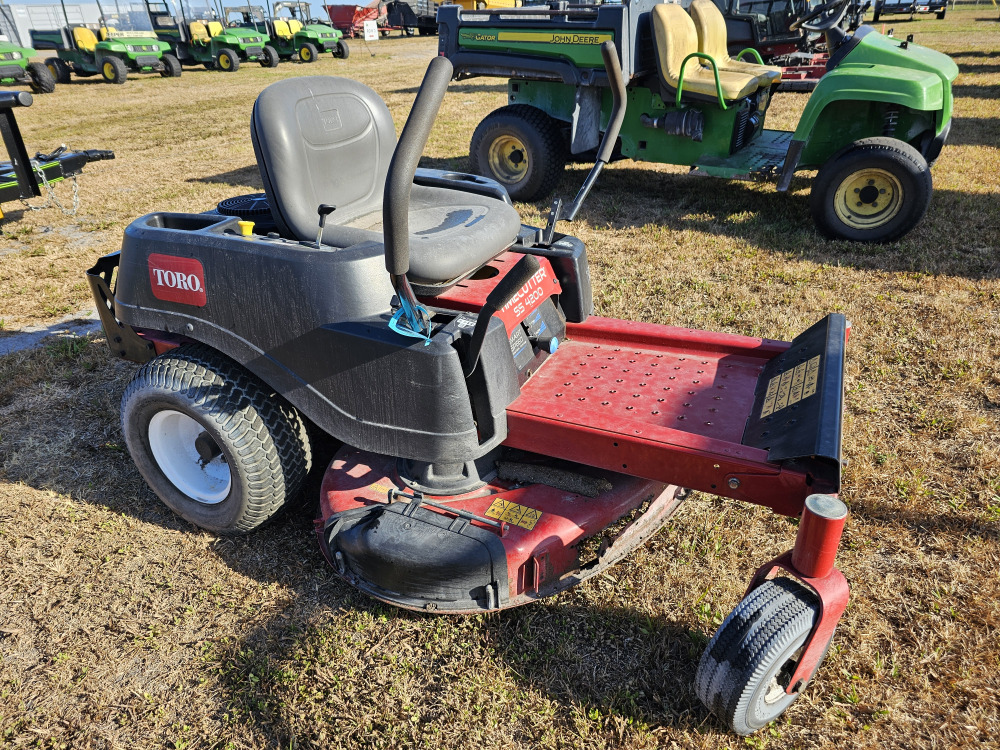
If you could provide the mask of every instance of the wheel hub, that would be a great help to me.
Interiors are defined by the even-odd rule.
[[[179,491],[198,502],[210,505],[222,502],[229,494],[232,484],[231,470],[219,446],[207,431],[193,418],[177,410],[166,409],[156,413],[150,421],[148,435],[150,450],[158,466],[166,477]]]
[[[858,229],[870,229],[884,225],[897,215],[902,205],[903,195],[902,185],[895,175],[885,169],[869,168],[852,173],[841,184],[836,191],[834,204],[837,215],[846,225]]]
[[[527,156],[527,150],[523,142],[515,136],[509,135],[502,135],[491,143],[489,151],[489,164],[492,172],[506,182],[511,183],[517,182],[524,178],[527,173],[529,164]]]

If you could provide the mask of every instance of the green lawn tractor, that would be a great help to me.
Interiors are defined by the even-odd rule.
[[[330,52],[336,58],[346,59],[349,54],[349,47],[342,37],[342,32],[327,25],[309,20],[310,7],[308,2],[280,1],[274,3],[269,25],[272,42],[282,59],[291,59],[297,55],[302,62],[315,62],[319,53]],[[282,11],[287,11],[287,15],[282,16]]]
[[[167,0],[145,0],[159,38],[169,43],[178,59],[185,65],[204,65],[207,69],[231,72],[238,70],[241,60],[256,62],[263,67],[276,67],[280,61],[277,50],[267,43],[267,39],[256,31],[242,28],[224,28],[215,11],[206,5],[194,5],[180,0],[177,6],[180,15],[172,15]]]
[[[61,30],[32,30],[33,45],[40,49],[56,49],[58,56],[46,59],[45,64],[58,83],[69,83],[72,73],[81,78],[100,74],[106,82],[121,84],[126,81],[129,73],[159,72],[162,77],[179,77],[182,72],[181,65],[167,44],[158,40],[145,6],[120,0],[104,0],[97,3],[101,14],[101,23],[98,29],[83,25],[70,23],[64,1],[62,5],[66,24]]]
[[[30,58],[36,53],[34,49],[22,47],[0,35],[0,86],[7,86],[13,84],[28,84],[34,93],[38,94],[54,92],[55,86],[55,80],[51,73],[43,63],[37,62],[30,62]]]
[[[732,179],[776,182],[778,191],[787,191],[797,170],[818,170],[811,187],[811,212],[820,231],[830,237],[865,242],[890,242],[908,233],[924,216],[932,193],[931,169],[949,133],[952,113],[951,85],[959,68],[945,55],[863,26],[851,35],[838,26],[852,0],[833,0],[804,13],[793,26],[824,33],[831,54],[827,72],[815,88],[794,131],[765,130],[764,121],[781,69],[728,56],[725,20],[712,0],[693,0],[688,14],[681,6],[645,0],[627,0],[621,4],[593,6],[557,4],[464,14],[458,6],[444,5],[439,8],[439,51],[451,59],[458,79],[484,75],[508,77],[508,105],[488,115],[475,130],[470,147],[471,170],[502,182],[513,199],[527,201],[539,200],[553,189],[568,159],[591,160],[602,133],[608,128],[613,96],[600,52],[601,42],[613,41],[619,50],[618,63],[627,87],[619,142],[610,157],[690,166],[693,173]],[[596,169],[583,186],[588,191],[600,169]]]
[[[42,196],[43,185],[48,194],[50,202],[59,203],[53,198],[52,185],[67,179],[74,180],[88,162],[115,158],[113,151],[103,150],[74,151],[62,146],[48,154],[37,153],[34,158],[30,157],[19,131],[14,112],[15,108],[31,106],[33,98],[30,93],[23,91],[0,91],[0,140],[6,153],[6,160],[0,157],[0,224],[5,219],[1,205],[7,202]],[[74,184],[74,205],[71,213],[77,209],[76,190]]]

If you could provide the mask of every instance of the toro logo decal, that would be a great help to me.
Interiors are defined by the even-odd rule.
[[[499,310],[498,315],[505,324],[508,334],[512,332],[519,322],[523,320],[532,312],[540,306],[545,299],[552,295],[561,293],[561,287],[554,275],[547,259],[539,257],[540,268],[518,292]]]
[[[153,295],[160,300],[201,307],[207,303],[203,266],[197,259],[172,256],[160,254],[151,254],[148,258],[148,268]]]

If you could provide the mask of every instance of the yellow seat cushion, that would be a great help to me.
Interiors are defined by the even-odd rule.
[[[289,39],[292,37],[292,33],[289,28],[289,23],[283,20],[275,20],[273,24],[275,36],[284,39]]]
[[[291,19],[286,22],[292,34],[295,34],[302,30],[303,24],[299,20],[295,19]]]
[[[117,32],[117,29],[113,27],[101,27],[99,30],[99,35],[101,40],[107,40],[110,34]]]
[[[194,42],[202,44],[206,44],[210,43],[210,35],[204,23],[197,21],[189,23],[189,31],[191,39]]]
[[[222,24],[217,21],[209,21],[207,24],[209,34],[213,37],[223,33],[224,29]]]
[[[73,30],[73,36],[75,44],[78,50],[86,52],[93,52],[98,42],[97,37],[91,29],[84,27],[75,27]]]
[[[651,13],[658,69],[661,81],[668,89],[676,91],[680,77],[682,63],[689,54],[699,51],[697,34],[693,21],[680,5],[669,3],[655,5]],[[691,93],[717,99],[714,74],[711,67],[705,67],[699,59],[693,58],[684,67],[683,92]],[[761,79],[756,75],[739,72],[719,70],[719,78],[724,99],[730,101],[743,98],[761,87]]]
[[[713,0],[694,0],[691,4],[689,10],[698,35],[698,51],[706,53],[716,60],[720,70],[737,72],[761,77],[763,83],[768,86],[781,80],[781,71],[779,67],[734,60],[728,55],[728,42],[725,18]]]

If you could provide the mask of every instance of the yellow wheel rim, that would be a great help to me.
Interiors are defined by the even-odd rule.
[[[228,70],[231,66],[229,57],[225,55],[219,57],[219,67],[224,70]]]
[[[490,145],[488,159],[490,168],[493,174],[503,181],[509,183],[515,183],[524,178],[528,170],[529,165],[527,148],[520,139],[511,135],[500,135]]]
[[[871,229],[883,226],[894,218],[900,211],[904,197],[902,185],[896,176],[884,169],[870,168],[857,171],[847,176],[836,190],[834,201],[835,212],[841,221],[848,226],[855,229]]]
[[[300,51],[300,60],[307,62],[311,59],[311,55],[309,49],[304,47]]]
[[[57,77],[57,72],[54,65],[48,65],[46,66],[53,77]]]
[[[103,66],[103,74],[106,79],[110,80],[115,77],[115,69],[112,63],[106,61]]]

